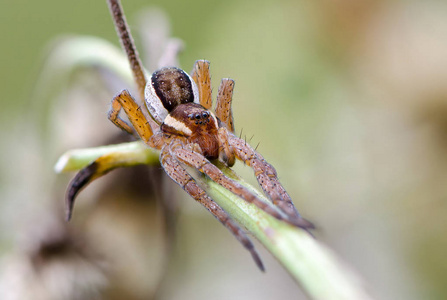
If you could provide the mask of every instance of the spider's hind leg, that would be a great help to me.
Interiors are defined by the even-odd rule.
[[[71,217],[75,199],[78,193],[91,182],[116,168],[132,166],[145,163],[145,162],[127,152],[122,153],[118,152],[112,152],[98,158],[88,166],[79,171],[70,183],[66,195],[66,217],[68,221]],[[149,141],[153,136],[153,132],[148,121],[138,105],[127,90],[123,90],[122,92],[113,98],[108,116],[111,121],[118,127],[131,134],[137,133],[140,138],[148,145],[157,146]],[[132,126],[119,117],[119,113],[122,108],[125,111]],[[156,137],[153,141],[158,141]]]
[[[169,146],[165,146],[162,150],[160,158],[161,163],[168,176],[178,184],[192,197],[201,204],[217,218],[238,240],[251,254],[255,262],[260,269],[264,272],[264,267],[260,258],[252,243],[248,237],[238,224],[234,222],[224,210],[215,202],[210,198],[202,188],[198,186],[193,177],[182,167],[177,159],[170,153]]]
[[[112,99],[111,106],[108,116],[109,120],[113,122],[116,126],[131,134],[137,133],[140,138],[146,143],[148,142],[153,133],[149,123],[145,116],[136,102],[127,90],[123,90],[123,91]],[[119,117],[119,113],[122,108],[124,110],[135,131],[134,131],[131,126]]]

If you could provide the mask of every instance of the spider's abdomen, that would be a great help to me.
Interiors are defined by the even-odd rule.
[[[145,88],[145,96],[146,104],[152,116],[158,123],[162,123],[167,115],[177,107],[178,105],[193,102],[199,103],[199,94],[198,89],[194,81],[187,73],[180,69],[175,67],[165,67],[154,72],[150,78]]]
[[[194,96],[192,86],[192,81],[188,75],[182,70],[177,68],[172,67],[170,68],[163,68],[153,73],[151,79],[151,83],[155,92],[165,108],[169,111],[172,111],[177,105],[194,101]]]
[[[214,159],[218,157],[219,153],[219,145],[217,132],[218,128],[217,118],[210,111],[195,103],[188,103],[177,106],[166,118],[160,129],[165,133],[186,137],[187,143],[195,143],[199,145],[202,151],[202,154],[209,159]]]

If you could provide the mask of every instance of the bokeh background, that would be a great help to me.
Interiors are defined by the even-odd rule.
[[[122,3],[140,46],[137,30],[141,24],[142,11],[148,7],[159,7],[170,18],[172,35],[181,38],[186,46],[180,57],[182,68],[189,70],[195,60],[204,58],[211,61],[214,87],[223,76],[237,80],[233,106],[236,128],[255,145],[260,142],[259,150],[275,167],[301,213],[318,225],[317,238],[326,244],[363,279],[370,294],[376,299],[445,299],[447,295],[447,60],[447,3],[440,1],[356,1],[350,0],[324,1],[151,1],[133,0]],[[79,217],[68,226],[62,221],[64,189],[72,175],[55,175],[53,166],[59,156],[67,149],[100,145],[116,131],[106,118],[109,99],[124,86],[107,91],[87,69],[71,74],[68,83],[54,87],[54,92],[41,93],[41,74],[56,39],[65,36],[87,35],[100,37],[119,45],[105,1],[4,0],[0,5],[1,108],[0,237],[0,287],[2,299],[294,299],[306,299],[300,289],[268,253],[260,248],[267,267],[266,275],[259,272],[245,251],[223,227],[188,197],[174,189],[180,199],[176,239],[168,265],[161,264],[166,250],[159,210],[151,199],[157,192],[152,188],[139,191],[123,173],[94,184],[80,198]],[[249,170],[237,165],[238,172],[250,176]],[[85,293],[73,291],[73,286],[83,287]],[[110,181],[117,190],[110,195]],[[36,99],[37,93],[49,99]]]

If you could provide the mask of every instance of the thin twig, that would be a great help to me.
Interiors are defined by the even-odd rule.
[[[147,80],[146,79],[143,66],[138,53],[135,46],[131,33],[124,14],[123,9],[119,0],[108,0],[109,8],[112,15],[116,30],[118,34],[121,44],[127,55],[130,63],[134,78],[135,78],[141,99],[144,99],[144,92]]]

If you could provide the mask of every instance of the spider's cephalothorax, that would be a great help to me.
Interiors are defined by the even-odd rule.
[[[204,156],[208,159],[216,159],[219,155],[218,130],[218,123],[217,119],[212,112],[203,108],[200,104],[192,103],[178,105],[165,119],[164,122],[161,126],[161,132],[168,134],[172,134],[184,137],[190,142],[199,146]]]
[[[115,125],[131,134],[137,134],[145,144],[160,151],[160,162],[167,175],[179,185],[193,198],[204,206],[225,226],[230,230],[251,254],[259,268],[263,269],[263,265],[253,245],[243,230],[229,216],[206,192],[186,170],[185,165],[193,168],[206,175],[215,182],[248,202],[252,203],[274,217],[306,230],[314,227],[311,223],[302,218],[295,208],[290,197],[279,181],[274,167],[265,161],[263,157],[244,140],[234,135],[234,126],[231,105],[234,81],[228,78],[222,79],[218,92],[215,110],[211,110],[212,103],[209,66],[209,62],[202,60],[196,61],[191,76],[182,70],[175,67],[163,68],[153,73],[147,81],[118,0],[109,0],[109,4],[119,36],[128,56],[141,95],[145,100],[145,106],[140,107],[127,90],[123,90],[112,101],[109,118]],[[70,219],[75,197],[85,185],[116,167],[125,166],[127,162],[112,162],[106,157],[100,157],[78,173],[69,186],[66,199],[68,206],[67,215]],[[250,190],[227,176],[215,165],[210,160],[218,159],[231,168],[236,158],[252,168],[259,184],[266,196],[272,201],[272,205],[261,200]],[[127,123],[118,116],[122,108],[125,112],[131,124]],[[154,121],[148,119],[142,110],[148,112]]]
[[[187,73],[180,69],[175,67],[165,67],[153,73],[145,91],[146,102],[152,115],[158,116],[154,119],[161,124],[161,131],[170,137],[173,135],[186,138],[190,143],[197,144],[200,148],[204,156],[208,159],[214,159],[218,158],[219,151],[218,134],[218,122],[213,113],[199,104],[199,94],[197,86],[193,80]]]

